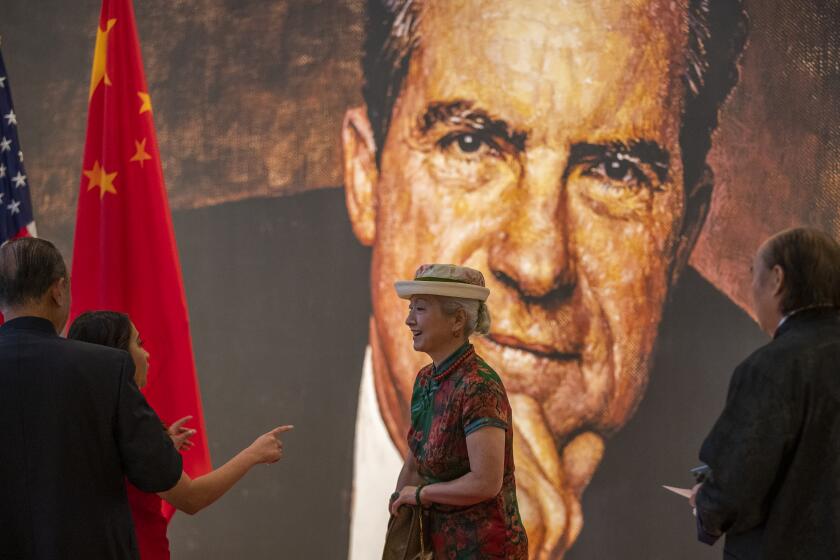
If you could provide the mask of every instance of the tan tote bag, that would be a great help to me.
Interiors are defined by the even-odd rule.
[[[424,518],[426,514],[420,507],[405,505],[400,507],[396,516],[392,515],[388,524],[382,560],[435,560],[429,543],[429,539],[424,530]]]

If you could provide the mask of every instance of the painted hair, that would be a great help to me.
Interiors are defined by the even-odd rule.
[[[740,78],[737,63],[746,44],[749,20],[742,0],[688,0],[688,37],[684,75],[685,97],[679,140],[683,156],[684,184],[691,187],[700,180],[706,169],[706,158],[711,146],[711,137],[718,124],[718,111]],[[381,153],[390,125],[393,109],[408,71],[411,57],[423,40],[422,19],[422,0],[367,0],[366,34],[362,64],[364,79],[363,94],[375,139],[377,164],[381,162]]]

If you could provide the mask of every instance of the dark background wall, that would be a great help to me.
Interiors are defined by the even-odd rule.
[[[219,503],[193,518],[178,514],[170,529],[174,558],[336,558],[346,557],[348,530],[354,426],[358,387],[367,337],[368,295],[368,255],[352,236],[342,199],[327,191],[317,191],[284,199],[254,199],[215,207],[175,212],[175,223],[190,308],[196,356],[214,465],[218,465],[272,426],[290,422],[297,427],[284,439],[287,457],[276,466],[256,468]]]

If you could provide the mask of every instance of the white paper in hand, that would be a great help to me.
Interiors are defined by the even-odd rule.
[[[690,498],[692,491],[691,489],[685,488],[674,487],[665,485],[662,485],[663,488],[669,491],[679,495],[686,498]]]

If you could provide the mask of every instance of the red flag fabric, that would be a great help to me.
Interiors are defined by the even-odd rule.
[[[167,425],[187,414],[194,417],[187,425],[198,430],[193,439],[195,446],[184,453],[184,470],[192,477],[208,472],[211,465],[193,356],[185,294],[153,122],[153,109],[145,78],[131,0],[103,0],[95,47],[89,93],[89,111],[75,234],[71,284],[72,296],[71,319],[86,311],[107,309],[127,313],[136,326],[150,355],[149,378],[144,393],[149,403]],[[173,510],[164,501],[165,514],[169,519]]]

